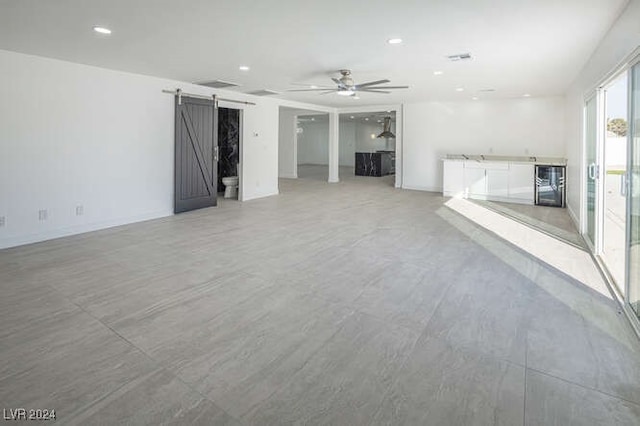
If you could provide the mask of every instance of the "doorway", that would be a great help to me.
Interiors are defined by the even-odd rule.
[[[296,119],[297,171],[297,177],[301,179],[310,179],[315,180],[328,181],[329,177],[329,118],[328,114],[315,114],[311,115],[298,115]]]
[[[241,122],[241,110],[237,109],[218,107],[218,157],[217,162],[218,168],[217,191],[224,199],[228,199],[239,200],[240,174]]]
[[[340,128],[339,139],[339,156],[340,174],[344,180],[358,180],[362,182],[373,183],[394,187],[396,180],[396,137],[397,127],[396,112],[392,110],[383,110],[380,111],[341,113],[339,117]]]

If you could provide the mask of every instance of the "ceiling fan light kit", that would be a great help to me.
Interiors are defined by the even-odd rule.
[[[321,91],[321,94],[334,93],[345,97],[350,96],[358,100],[357,92],[361,92],[387,94],[392,93],[388,90],[405,89],[410,86],[383,86],[383,85],[391,82],[387,79],[377,80],[359,84],[355,84],[353,79],[351,76],[351,71],[347,69],[340,70],[341,78],[330,78],[336,84],[336,88],[329,87],[331,88],[313,85],[307,86],[311,89],[292,89],[287,91],[292,92],[302,92]]]

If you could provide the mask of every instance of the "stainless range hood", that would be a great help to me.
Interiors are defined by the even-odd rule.
[[[384,123],[383,132],[376,137],[378,138],[394,138],[395,140],[395,136],[396,135],[391,132],[391,117],[385,117],[384,119]]]

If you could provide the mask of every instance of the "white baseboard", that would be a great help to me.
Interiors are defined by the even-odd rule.
[[[578,217],[572,207],[568,204],[567,205],[567,210],[569,214],[569,215],[577,229],[580,231],[580,222],[578,218]]]
[[[403,184],[401,187],[402,189],[413,190],[429,192],[433,192],[442,193],[442,188],[424,186],[420,186]]]
[[[296,179],[298,178],[297,174],[282,174],[284,175],[280,175],[279,178],[292,179]]]
[[[173,211],[161,210],[128,217],[92,223],[73,226],[36,233],[31,234],[14,236],[0,239],[0,249],[4,249],[64,237],[125,225],[174,215]]]
[[[243,202],[267,197],[277,195],[279,195],[279,190],[278,188],[267,191],[263,193],[259,193],[251,194],[247,196],[243,197]]]

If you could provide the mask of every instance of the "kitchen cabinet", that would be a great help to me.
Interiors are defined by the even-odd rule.
[[[487,197],[505,198],[508,197],[508,185],[509,169],[491,169],[487,168],[486,171],[486,180],[487,186],[486,193]]]
[[[486,173],[485,168],[479,167],[475,164],[465,164],[464,173],[464,181],[465,195],[469,195],[484,196],[486,193]]]
[[[531,164],[511,164],[509,172],[508,197],[532,204],[534,203],[535,165]]]
[[[443,167],[444,167],[443,182],[443,192],[446,194],[452,194],[449,196],[461,196],[464,192],[464,162],[460,161],[445,161]]]
[[[454,160],[444,160],[443,191],[444,196],[460,197],[529,204],[533,204],[534,184],[534,164],[523,164],[500,161]]]

